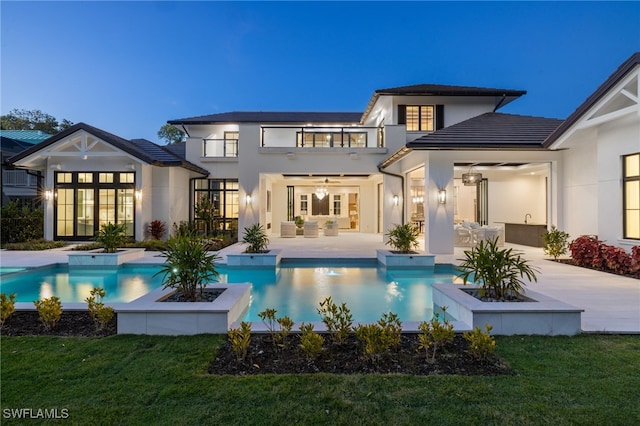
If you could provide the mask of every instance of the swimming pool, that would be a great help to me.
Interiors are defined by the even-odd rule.
[[[283,262],[278,269],[237,269],[219,268],[221,282],[229,283],[252,282],[250,307],[244,319],[248,321],[261,321],[257,314],[267,308],[277,309],[277,316],[288,316],[297,321],[320,321],[317,311],[319,303],[330,295],[337,304],[346,303],[356,321],[376,322],[384,312],[394,312],[404,321],[420,321],[432,318],[433,306],[431,290],[433,284],[450,283],[456,281],[456,273],[452,265],[436,265],[434,273],[421,270],[387,269],[372,261],[343,262],[333,267],[330,262]],[[93,287],[100,286],[106,289],[105,302],[128,302],[162,286],[162,275],[154,276],[161,266],[155,265],[133,265],[129,264],[116,269],[86,270],[72,270],[70,274],[66,266],[31,270],[2,277],[0,292],[17,294],[16,301],[27,302],[55,295],[65,302],[83,302]]]

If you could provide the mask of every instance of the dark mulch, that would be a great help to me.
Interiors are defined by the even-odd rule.
[[[365,356],[355,336],[351,335],[348,342],[343,345],[328,344],[328,336],[325,336],[325,350],[315,359],[308,357],[299,347],[299,338],[295,335],[291,336],[285,349],[275,349],[269,334],[253,334],[246,359],[242,362],[238,362],[229,342],[222,346],[208,370],[212,374],[247,375],[273,373],[311,373],[362,374],[374,373],[383,374],[438,375],[482,375],[489,376],[515,374],[499,357],[492,355],[486,360],[475,359],[467,351],[468,345],[461,335],[457,334],[454,341],[437,354],[434,362],[426,359],[424,350],[419,350],[418,334],[402,334],[400,348],[381,355],[375,359]]]
[[[608,273],[615,275],[618,275],[630,278],[640,279],[640,271],[633,273],[619,273],[608,269],[598,268],[588,267],[590,266],[579,265],[572,259],[547,259],[547,260],[569,265],[576,266],[574,267],[589,269],[598,271]]]
[[[46,330],[40,321],[37,311],[16,311],[6,321],[0,333],[6,336],[43,335],[69,337],[73,336],[86,337],[102,337],[116,334],[117,330],[117,313],[102,331],[97,331],[93,320],[88,312],[76,311],[64,311],[61,316],[60,320],[52,330]]]

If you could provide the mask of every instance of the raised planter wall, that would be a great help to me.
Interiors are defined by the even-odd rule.
[[[282,249],[272,249],[265,253],[245,253],[227,254],[227,267],[264,267],[271,266],[275,267],[280,264],[282,256]]]
[[[485,322],[493,326],[492,335],[574,335],[581,332],[581,314],[584,310],[573,306],[536,292],[527,290],[525,295],[533,301],[521,302],[484,302],[467,293],[464,288],[479,288],[475,286],[465,286],[446,284],[434,284],[433,289],[433,300],[436,307],[446,306],[448,314],[472,328],[478,326],[484,330]]]
[[[212,302],[160,302],[173,292],[173,289],[157,289],[129,303],[114,304],[114,308],[117,312],[118,324],[118,334],[177,335],[191,335],[207,333],[215,334],[226,333],[234,322],[241,320],[247,312],[250,300],[250,284],[209,284],[206,288],[219,289],[224,289],[223,293]]]
[[[99,249],[87,251],[79,251],[68,254],[68,265],[70,268],[75,267],[116,267],[124,263],[144,257],[145,248],[132,248],[130,249],[119,249],[114,253],[105,253],[103,249]]]
[[[404,254],[394,253],[389,250],[378,249],[376,250],[378,262],[388,268],[424,268],[433,270],[435,267],[435,255],[430,255],[422,253],[410,254]]]

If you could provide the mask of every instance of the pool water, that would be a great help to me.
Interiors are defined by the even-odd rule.
[[[426,272],[422,270],[388,269],[377,265],[374,258],[373,262],[357,262],[331,266],[327,263],[283,263],[278,269],[229,269],[223,266],[218,268],[221,282],[230,283],[252,282],[250,306],[244,321],[261,321],[257,314],[268,308],[276,309],[278,318],[286,315],[296,321],[321,321],[317,310],[320,302],[330,295],[336,304],[346,303],[355,321],[372,322],[377,321],[383,313],[394,312],[404,321],[420,321],[429,319],[433,316],[432,284],[451,283],[457,280],[453,265],[437,265],[434,272]],[[22,272],[3,275],[0,284],[0,293],[17,293],[16,302],[30,302],[55,295],[63,302],[83,302],[94,287],[103,287],[106,291],[105,302],[129,302],[157,288],[162,287],[162,274],[154,276],[159,269],[160,265],[132,265],[128,264],[116,269],[70,270],[65,266],[33,269]]]
[[[120,268],[105,269],[74,269],[70,271],[65,265],[52,267],[28,269],[27,271],[3,275],[0,279],[0,292],[7,294],[16,293],[16,302],[31,302],[53,296],[59,297],[62,302],[84,302],[94,287],[102,287],[107,292],[103,302],[111,303],[118,302],[129,302],[157,288],[162,286],[162,275],[154,276],[160,267],[151,265],[137,266],[128,265]]]

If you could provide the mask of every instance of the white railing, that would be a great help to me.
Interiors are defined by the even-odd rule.
[[[37,186],[37,177],[26,173],[26,171],[22,170],[3,170],[2,173],[3,173],[2,178],[3,185],[18,187],[33,187]]]
[[[304,127],[282,126],[261,126],[261,147],[268,147],[316,148],[377,148],[384,147],[383,129],[379,127],[327,127],[314,126]]]

